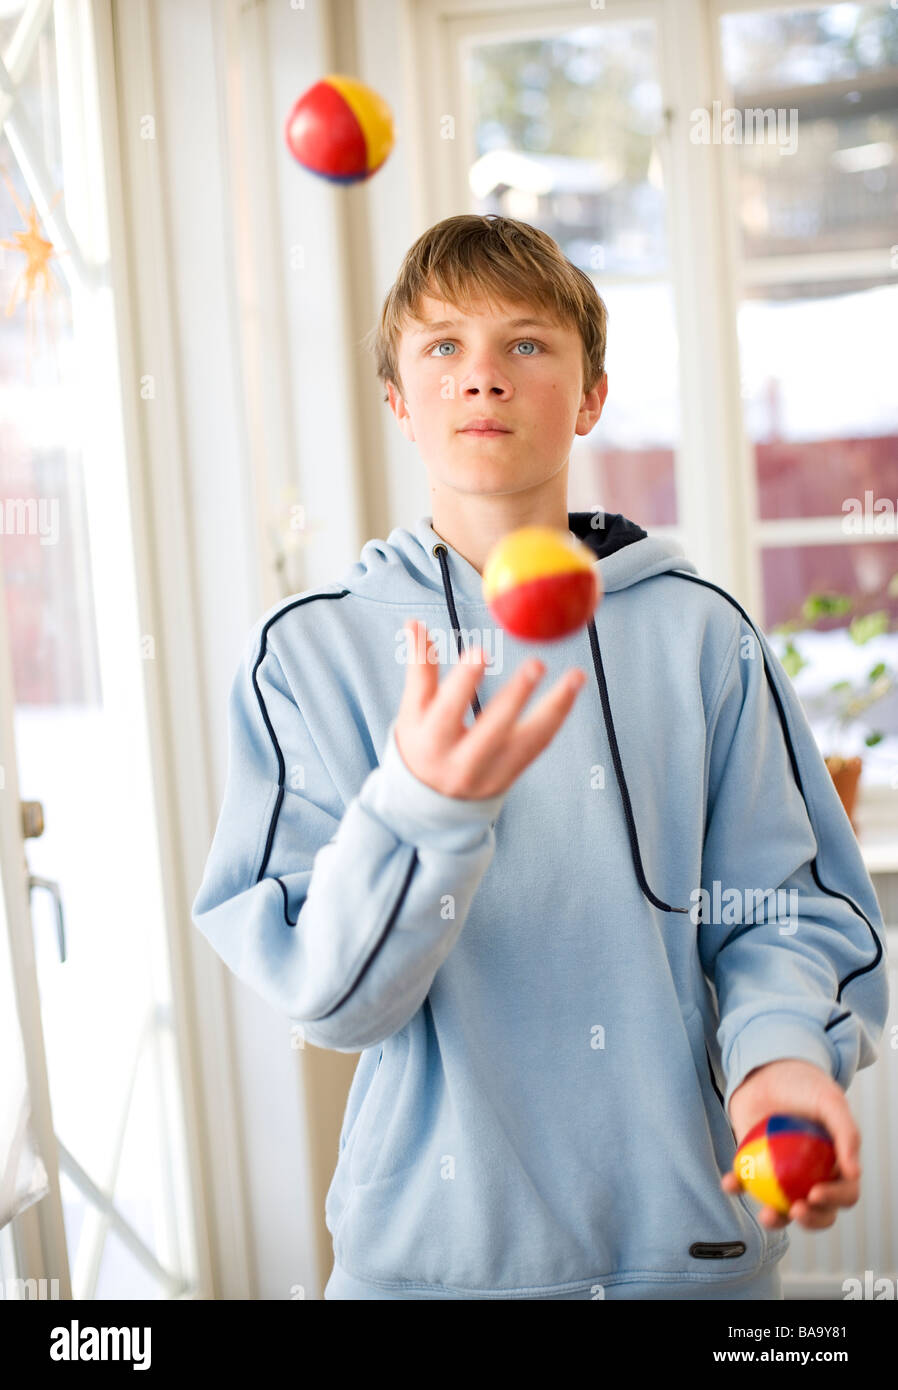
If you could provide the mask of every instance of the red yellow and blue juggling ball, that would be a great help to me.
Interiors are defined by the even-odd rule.
[[[339,74],[331,74],[318,81],[297,99],[286,122],[285,135],[288,148],[299,163],[310,172],[335,183],[351,184],[367,180],[382,167],[394,145],[393,113],[386,101],[375,91],[355,78]]]
[[[516,529],[501,539],[488,554],[483,571],[483,595],[494,618],[509,633],[526,641],[538,642],[560,640],[587,623],[602,597],[601,581],[597,562],[592,552],[571,534],[551,527],[530,526]]]
[[[734,1155],[733,1171],[741,1186],[759,1201],[786,1215],[792,1203],[806,1197],[814,1185],[831,1177],[835,1166],[835,1149],[830,1136],[823,1126],[801,1117],[778,1114],[771,1114],[749,1129]]]

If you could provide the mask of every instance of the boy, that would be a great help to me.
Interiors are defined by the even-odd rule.
[[[341,581],[281,602],[254,625],[231,694],[228,786],[193,920],[234,972],[297,1023],[313,1045],[362,1053],[348,1099],[326,1214],[336,1253],[326,1299],[780,1299],[786,1220],[738,1192],[729,1171],[741,1135],[771,1110],[800,1114],[827,1125],[837,1146],[838,1172],[788,1214],[808,1228],[827,1226],[859,1196],[858,1134],[843,1093],[857,1069],[874,1062],[888,1007],[881,913],[851,827],[783,667],[740,606],[681,556],[624,516],[566,512],[569,442],[592,429],[606,401],[605,307],[591,282],[544,232],[511,219],[463,215],[436,224],[411,247],[384,305],[374,344],[386,401],[428,467],[434,514],[369,543]],[[500,536],[529,523],[568,529],[597,555],[605,597],[586,628],[537,652],[495,627],[482,595],[483,559]],[[525,718],[520,713],[544,672],[557,680]]]

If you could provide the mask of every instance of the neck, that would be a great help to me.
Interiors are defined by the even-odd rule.
[[[569,528],[565,478],[564,491],[556,488],[550,496],[545,487],[520,493],[484,496],[459,493],[445,489],[432,488],[432,529],[482,575],[487,557],[494,546],[510,532],[524,526],[544,526],[553,527],[567,533]]]

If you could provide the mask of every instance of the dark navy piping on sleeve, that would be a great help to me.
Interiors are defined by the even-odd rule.
[[[263,858],[256,880],[257,884],[263,879],[270,855],[280,811],[285,793],[285,762],[256,679],[256,673],[267,652],[267,636],[269,628],[279,619],[294,608],[319,599],[340,599],[350,594],[348,589],[336,593],[310,595],[295,601],[273,615],[262,629],[259,654],[253,667],[252,681],[260,709],[277,757],[279,791],[271,819]],[[381,933],[349,987],[330,1009],[308,1022],[317,1022],[328,1017],[338,1009],[355,990],[380,949],[401,908],[418,861],[417,849],[413,847],[411,859],[398,897]],[[279,877],[273,876],[283,895],[284,919],[288,926],[295,927],[299,918],[291,921],[288,915],[288,900],[286,886]]]
[[[636,878],[643,893],[652,904],[668,912],[687,913],[689,909],[673,907],[656,896],[648,885],[643,868],[632,807],[615,732],[595,624],[591,617],[589,624],[589,630],[593,661],[602,704],[603,713],[616,775],[624,810]],[[446,544],[438,543],[432,547],[432,552],[439,560],[446,600],[453,626],[458,652],[462,654],[462,642],[450,579]],[[482,711],[475,690],[471,701],[475,717]]]
[[[818,888],[825,893],[842,899],[858,914],[867,925],[876,944],[876,954],[870,963],[849,973],[839,983],[835,1002],[840,1002],[843,989],[853,979],[875,968],[881,959],[883,949],[882,944],[872,924],[858,904],[841,891],[829,888],[819,877],[816,853],[811,862],[811,871]],[[764,662],[764,670],[776,707],[787,746],[790,761],[797,786],[804,801],[809,821],[817,838],[810,807],[805,794],[785,713],[780,696],[770,672],[760,637],[758,643]],[[759,637],[756,627],[736,599],[714,583],[684,571],[670,569],[668,573],[715,590],[738,610],[746,622]],[[850,1015],[850,1011],[844,1011],[825,1025],[824,1031],[828,1031]]]
[[[326,1019],[339,1009],[356,989],[381,948],[400,910],[416,868],[419,862],[417,849],[413,847],[409,866],[394,906],[380,934],[351,983],[340,998],[325,1012],[307,1021],[316,1022]]]
[[[265,875],[265,871],[271,852],[278,818],[285,793],[285,766],[284,759],[256,679],[256,674],[267,653],[267,636],[269,628],[277,621],[295,608],[316,600],[341,599],[351,591],[344,590],[333,594],[314,594],[296,600],[274,614],[263,627],[260,638],[260,650],[252,671],[252,682],[263,719],[275,750],[278,764],[278,796],[272,814],[265,849],[256,880],[257,884]],[[295,922],[290,922],[286,910],[286,890],[280,880],[276,878],[284,893],[285,903],[285,919],[289,925],[294,926]]]

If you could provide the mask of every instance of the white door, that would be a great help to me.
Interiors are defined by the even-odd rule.
[[[35,1280],[31,1295],[70,1298],[70,1280],[49,1098],[49,1091],[29,909],[29,882],[23,835],[29,828],[37,828],[38,807],[23,805],[19,798],[13,727],[13,681],[10,661],[3,568],[0,564],[0,1044],[4,1061],[0,1079],[0,1281],[5,1299],[28,1296],[19,1279]],[[16,1217],[16,1238],[10,1226]]]
[[[193,1296],[197,1286],[194,1206],[190,1189],[180,1053],[175,1027],[148,712],[156,650],[146,586],[139,582],[137,556],[147,551],[146,519],[133,511],[123,417],[119,325],[128,319],[112,288],[127,280],[112,263],[91,7],[71,0],[11,6],[0,17],[0,56],[6,71],[0,93],[0,300],[13,311],[0,317],[0,555],[5,593],[0,642],[0,731],[5,782],[0,849],[7,960],[0,960],[17,997],[31,1087],[32,1133],[17,1142],[35,1144],[48,1189],[17,1216],[0,1224],[0,1277],[59,1279],[59,1296],[76,1299],[166,1299]],[[37,233],[52,250],[48,293],[38,277],[33,305],[23,302],[26,261],[16,234],[27,232],[33,209]],[[9,1148],[17,1138],[17,1094],[14,1068],[6,1107]]]

